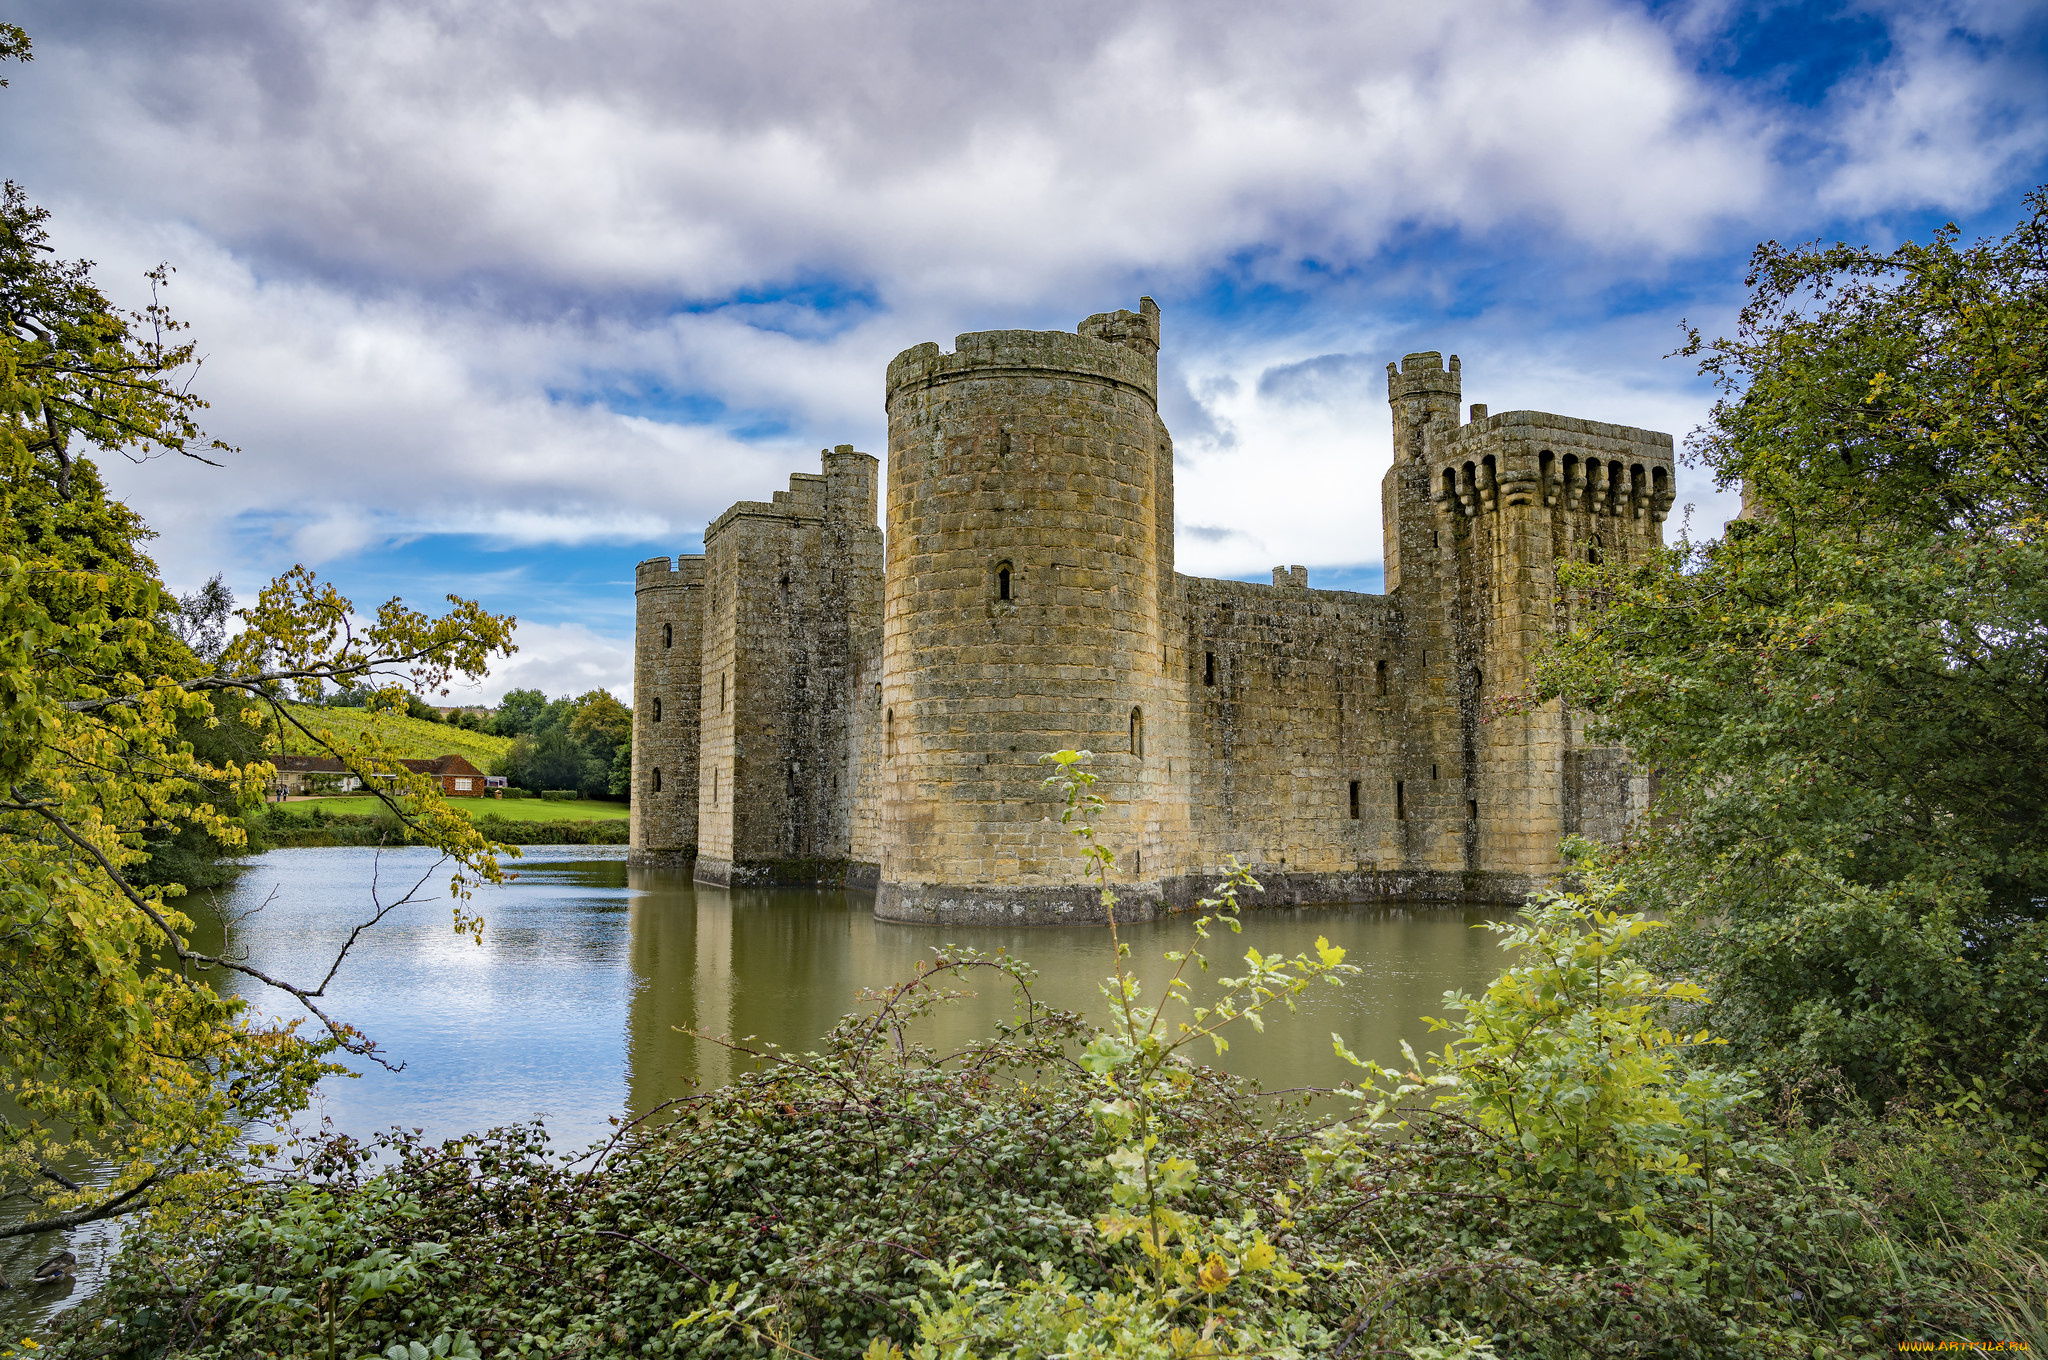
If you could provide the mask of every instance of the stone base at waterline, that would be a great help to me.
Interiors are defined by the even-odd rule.
[[[629,851],[626,863],[631,867],[639,867],[684,870],[690,870],[697,857],[695,845],[670,848],[634,848]]]
[[[1329,873],[1294,873],[1253,869],[1264,891],[1240,894],[1240,909],[1313,904],[1324,905],[1394,901],[1476,902],[1514,906],[1551,881],[1538,875],[1473,871],[1360,871]],[[1107,924],[1099,887],[1091,885],[1028,887],[984,885],[957,886],[882,882],[876,891],[875,914],[879,920],[917,924],[1038,926]],[[1113,884],[1119,922],[1148,921],[1170,914],[1196,910],[1201,899],[1214,893],[1221,876],[1204,874],[1157,881]]]
[[[879,865],[843,859],[803,858],[734,861],[720,858],[698,857],[692,874],[697,882],[731,888],[760,887],[818,887],[872,889],[878,880]]]

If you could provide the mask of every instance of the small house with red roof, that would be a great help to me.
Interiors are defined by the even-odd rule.
[[[272,762],[278,773],[273,789],[279,796],[297,796],[317,792],[349,792],[361,787],[363,782],[335,756],[278,756]],[[397,762],[413,773],[438,778],[442,795],[450,797],[486,796],[490,778],[459,754],[447,754],[431,758],[406,758]]]

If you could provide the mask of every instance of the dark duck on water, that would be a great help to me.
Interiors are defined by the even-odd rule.
[[[78,1260],[73,1253],[67,1250],[53,1255],[32,1273],[29,1282],[34,1285],[54,1285],[70,1280],[74,1274]]]

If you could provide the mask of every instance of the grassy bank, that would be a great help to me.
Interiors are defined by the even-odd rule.
[[[325,728],[344,740],[373,735],[390,745],[404,758],[429,758],[450,753],[462,755],[480,769],[487,770],[509,750],[513,740],[392,713],[374,713],[360,708],[324,708],[293,704],[289,706],[297,719],[315,732]],[[318,750],[299,733],[287,729],[283,740],[287,754],[316,754]]]
[[[449,798],[450,805],[477,820],[492,819],[526,822],[624,821],[630,816],[627,804],[595,801],[552,801],[534,798]],[[271,807],[295,816],[310,817],[317,811],[327,816],[375,816],[379,806],[373,797],[339,796],[296,800]]]
[[[629,843],[629,823],[623,807],[611,816],[546,815],[551,812],[581,807],[613,807],[525,800],[500,802],[492,800],[489,811],[472,817],[484,834],[501,843],[517,845],[580,844],[625,845]],[[392,845],[407,843],[403,827],[389,814],[357,815],[329,812],[327,803],[362,805],[363,799],[322,799],[303,804],[270,805],[265,811],[264,837],[277,847],[306,847]],[[530,809],[540,816],[516,817],[495,815],[500,808]]]

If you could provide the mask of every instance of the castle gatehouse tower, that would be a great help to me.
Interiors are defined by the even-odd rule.
[[[1175,572],[1172,442],[1157,412],[1158,307],[1091,315],[1074,332],[988,331],[906,349],[887,368],[887,544],[877,524],[877,462],[843,444],[767,502],[740,502],[707,526],[705,556],[642,563],[638,577],[632,859],[726,885],[815,883],[874,889],[877,916],[907,922],[1064,924],[1103,920],[1099,892],[1045,782],[1044,752],[1086,748],[1106,807],[1094,820],[1124,920],[1194,905],[1235,855],[1266,885],[1258,905],[1402,898],[1513,901],[1558,873],[1562,835],[1617,841],[1647,804],[1648,780],[1619,749],[1589,744],[1583,720],[1555,705],[1518,712],[1496,702],[1523,687],[1542,639],[1588,605],[1559,594],[1559,562],[1633,560],[1658,548],[1675,487],[1669,435],[1539,412],[1467,407],[1459,358],[1421,351],[1387,367],[1394,458],[1381,486],[1386,593],[1314,589],[1304,566],[1275,567],[1270,583],[1193,578]]]

